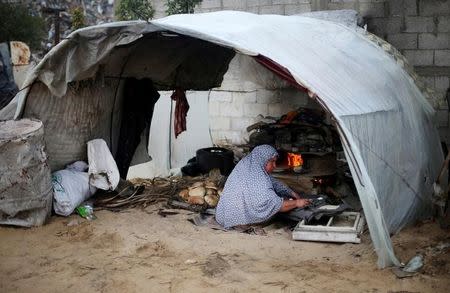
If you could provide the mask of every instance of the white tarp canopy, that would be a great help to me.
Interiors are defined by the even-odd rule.
[[[50,99],[52,105],[64,103],[65,98],[75,95],[68,83],[95,77],[99,75],[149,77],[164,90],[180,86],[186,89],[207,89],[219,84],[234,51],[251,56],[262,55],[288,70],[298,83],[309,90],[318,101],[335,119],[368,224],[380,267],[400,264],[393,251],[390,235],[413,221],[431,215],[431,202],[432,186],[443,160],[438,133],[433,123],[434,111],[411,76],[397,60],[383,50],[380,44],[370,40],[362,29],[316,18],[300,16],[258,15],[242,12],[223,11],[212,13],[173,16],[149,22],[126,22],[102,25],[76,31],[52,50],[32,72],[25,83],[28,88],[18,94],[13,102],[18,106],[15,117],[37,115],[45,124],[48,138],[46,147],[51,148],[50,142],[57,144],[55,151],[69,145],[57,143],[59,131],[66,131],[67,125],[59,126],[39,104]],[[96,92],[101,91],[101,85],[116,93],[120,85],[94,82]],[[69,140],[72,136],[83,142],[92,131],[80,138],[75,123],[74,128],[64,137]],[[91,116],[83,116],[82,110],[73,108],[73,114],[88,120]],[[92,91],[82,90],[77,95],[92,95]],[[114,127],[113,118],[107,127]],[[65,148],[66,155],[71,151]]]

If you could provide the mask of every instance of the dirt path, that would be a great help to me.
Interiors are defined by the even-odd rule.
[[[234,292],[437,292],[447,292],[450,287],[450,255],[448,247],[443,249],[439,244],[450,243],[450,233],[441,231],[434,222],[407,229],[394,238],[398,256],[406,261],[417,253],[425,254],[425,267],[419,275],[408,279],[397,279],[389,269],[379,271],[376,267],[376,258],[367,235],[363,235],[363,244],[329,244],[290,241],[290,235],[282,229],[269,229],[267,236],[250,235],[234,232],[225,232],[194,226],[186,220],[191,216],[186,212],[161,218],[155,211],[130,210],[123,213],[97,212],[98,220],[87,222],[75,215],[68,218],[53,217],[48,225],[39,228],[23,229],[0,227],[0,292],[209,292],[213,291]]]

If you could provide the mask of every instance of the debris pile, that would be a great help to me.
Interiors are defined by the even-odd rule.
[[[193,177],[176,177],[162,178],[158,177],[151,179],[135,179],[131,180],[129,185],[116,189],[122,191],[116,192],[117,191],[95,195],[95,209],[107,209],[113,211],[119,211],[130,208],[145,208],[151,205],[159,203],[167,203],[172,206],[178,208],[184,208],[199,211],[216,206],[222,189],[227,177],[221,175],[219,169],[213,169],[208,175]]]
[[[85,22],[86,26],[95,25],[114,21],[114,0],[100,0],[96,1],[86,0],[79,0],[77,1],[71,0],[51,1],[53,0],[31,1],[27,0],[26,3],[32,14],[42,16],[46,20],[48,31],[47,38],[44,42],[43,46],[47,52],[53,45],[56,30],[55,25],[55,21],[58,21],[61,39],[65,38],[73,31],[71,14],[73,10],[78,7],[81,7],[84,13]]]

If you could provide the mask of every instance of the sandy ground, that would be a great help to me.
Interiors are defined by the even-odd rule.
[[[218,291],[227,292],[450,292],[450,257],[449,248],[439,249],[440,245],[450,242],[450,233],[440,230],[437,224],[432,222],[409,228],[393,238],[399,258],[406,261],[417,253],[425,254],[425,265],[421,273],[411,278],[397,279],[389,269],[381,270],[376,269],[376,259],[367,232],[363,236],[363,244],[337,244],[290,241],[290,234],[281,228],[268,228],[266,236],[251,235],[234,232],[225,232],[192,225],[187,219],[192,216],[187,210],[180,214],[161,217],[154,206],[145,211],[134,210],[118,213],[103,211],[97,213],[98,220],[89,222],[75,215],[67,218],[53,216],[47,226],[30,229],[0,227],[0,292],[214,292]]]

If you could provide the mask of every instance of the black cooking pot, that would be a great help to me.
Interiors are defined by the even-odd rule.
[[[234,161],[234,153],[230,150],[224,148],[216,147],[211,147],[209,148],[205,148],[197,150],[196,157],[197,163],[202,173],[207,173],[211,170],[216,168],[220,169],[222,175],[228,176],[231,172],[235,166]]]

